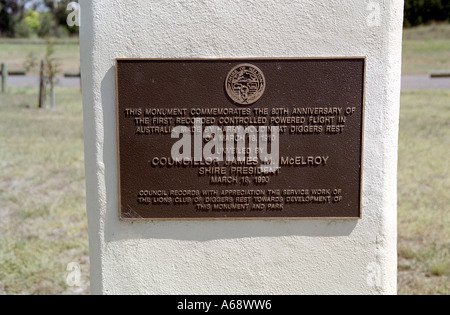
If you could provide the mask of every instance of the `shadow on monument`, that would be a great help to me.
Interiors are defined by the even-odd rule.
[[[292,236],[321,237],[334,237],[349,236],[358,224],[358,220],[216,220],[154,220],[143,222],[119,221],[118,196],[118,185],[116,123],[116,95],[110,91],[115,91],[115,67],[113,66],[108,71],[102,81],[101,88],[101,95],[103,112],[104,130],[103,148],[115,148],[114,154],[103,151],[103,160],[105,164],[105,184],[106,204],[105,225],[103,230],[105,242],[112,242],[121,240],[170,239],[182,241],[193,241],[204,242],[222,239],[237,239],[246,238]]]

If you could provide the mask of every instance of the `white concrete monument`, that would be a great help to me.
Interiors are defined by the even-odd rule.
[[[81,0],[80,28],[85,140],[85,153],[91,268],[91,289],[93,294],[396,294],[397,277],[397,191],[397,161],[403,9],[403,0],[212,0],[198,1],[176,0]],[[162,135],[177,117],[193,115],[191,95],[161,91],[164,76],[150,77],[162,59],[171,64],[167,69],[168,86],[176,71],[190,63],[178,85],[189,79],[189,88],[202,97],[203,86],[212,95],[211,112],[221,113],[220,108],[240,109],[239,115],[259,116],[250,121],[274,117],[271,107],[281,107],[289,122],[312,134],[291,136],[286,139],[319,139],[317,147],[308,144],[301,156],[287,158],[283,150],[283,140],[289,132],[281,125],[281,172],[292,172],[299,183],[282,181],[284,174],[254,178],[248,172],[258,172],[252,167],[239,168],[247,177],[225,177],[231,182],[210,184],[213,196],[223,196],[223,189],[230,189],[221,204],[236,204],[245,220],[230,213],[215,211],[204,200],[205,188],[182,185],[187,169],[199,170],[192,165],[179,167],[179,173],[168,167],[170,155],[148,156],[148,168],[138,165],[156,138],[171,141],[171,135]],[[339,139],[351,127],[325,126],[338,120],[347,126],[358,122],[340,112],[351,114],[353,101],[337,101],[355,89],[360,110],[359,135],[351,150],[343,143],[335,155],[321,149],[322,139]],[[347,201],[345,180],[351,175],[339,173],[339,166],[351,152],[362,158],[350,180],[361,190],[355,191],[358,200]],[[264,196],[274,196],[273,213],[253,216],[247,212],[257,191]],[[313,69],[309,76],[291,80],[285,85],[276,72],[289,73],[288,60],[296,60],[298,69]],[[332,60],[355,60],[364,65],[355,76],[364,86],[345,85],[347,65]],[[179,111],[172,106],[169,111],[147,111],[145,106],[135,106],[138,100],[155,109],[158,100],[179,101]],[[197,71],[215,61],[220,64],[218,72],[203,82]],[[308,104],[288,104],[288,100],[302,97],[302,88],[311,92]],[[327,185],[311,187],[318,169],[329,177],[320,179]],[[135,170],[123,168],[126,156],[137,157]],[[119,122],[138,127],[136,133],[127,137]],[[299,193],[298,204],[282,203],[290,193]],[[139,150],[126,141],[139,138],[145,145],[145,150]],[[311,188],[324,188],[325,196],[314,197]],[[340,208],[356,214],[339,219]],[[201,184],[210,183],[209,178],[190,176]],[[172,189],[189,189],[195,192],[180,193],[181,200]],[[278,85],[279,104],[273,104],[274,89]],[[154,203],[151,196],[159,195],[164,206]],[[142,186],[126,187],[125,178]],[[229,175],[229,169],[217,167],[217,172]],[[312,218],[322,210],[333,214]],[[199,213],[182,217],[193,208]],[[283,216],[283,210],[287,209],[295,215]],[[125,198],[135,197],[136,207]],[[235,189],[237,179],[244,188]],[[320,122],[310,119],[315,112]],[[289,85],[300,81],[298,89]],[[303,178],[296,173],[312,174]],[[168,215],[176,208],[177,216]],[[188,77],[191,70],[198,74]],[[141,178],[147,172],[153,176]],[[164,174],[172,174],[169,181]]]

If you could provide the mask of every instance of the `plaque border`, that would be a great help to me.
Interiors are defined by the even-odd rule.
[[[179,57],[173,58],[124,58],[118,57],[114,59],[115,85],[116,129],[117,178],[118,198],[117,197],[119,221],[125,222],[180,221],[280,221],[358,221],[363,219],[363,193],[364,171],[364,155],[365,133],[365,112],[366,90],[367,64],[367,56],[340,56],[338,57],[256,57],[234,58],[183,58]],[[362,87],[361,131],[361,145],[360,168],[359,217],[226,217],[214,218],[210,217],[202,218],[128,218],[122,217],[121,190],[120,153],[119,122],[118,67],[118,63],[122,61],[195,61],[212,62],[219,61],[242,62],[247,62],[251,61],[257,61],[297,60],[299,61],[312,60],[362,60],[364,64],[363,70]]]

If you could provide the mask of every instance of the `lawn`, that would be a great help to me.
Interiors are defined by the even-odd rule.
[[[403,43],[403,74],[428,74],[435,71],[443,71],[450,72],[450,24],[446,23],[439,23],[426,26],[421,26],[414,28],[404,30]]]
[[[398,221],[399,289],[399,294],[450,294],[450,197],[448,193],[450,189],[450,165],[448,157],[450,153],[450,91],[427,91],[425,92],[406,92],[402,93],[400,128],[399,153],[398,198]]]
[[[89,267],[87,225],[85,202],[82,116],[81,95],[78,89],[57,89],[57,108],[53,110],[37,110],[37,89],[10,89],[7,95],[0,95],[0,236],[0,294],[35,294],[88,293]],[[398,191],[399,274],[398,281],[399,294],[450,294],[450,196],[449,152],[450,132],[450,91],[402,92],[400,129]],[[403,73],[408,74],[425,74],[435,70],[450,70],[450,24],[437,24],[430,26],[404,30]],[[0,39],[0,62],[8,62],[10,68],[21,67],[29,54],[33,53],[40,58],[45,54],[45,45],[41,40],[34,43]],[[59,42],[56,48],[62,71],[76,71],[79,67],[79,49],[76,41]],[[70,287],[66,281],[74,269],[67,270],[72,262],[80,266],[81,286]]]
[[[437,23],[426,26],[421,26],[404,30],[403,53],[403,74],[428,74],[434,71],[446,71],[450,72],[450,24],[446,23]],[[45,56],[46,44],[45,40],[39,39],[10,39],[0,38],[0,63],[4,62],[8,64],[9,68],[23,68],[26,59],[31,55],[35,56],[36,60],[40,60]],[[75,38],[57,40],[56,51],[56,55],[62,72],[71,72],[78,71],[80,66],[80,56],[78,42],[79,41]],[[31,73],[36,74],[38,70],[34,69]]]
[[[37,110],[37,91],[32,89],[10,89],[9,94],[0,96],[0,203],[0,267],[0,294],[40,294],[85,293],[88,289],[86,285],[89,273],[87,224],[85,206],[83,137],[81,95],[78,89],[61,89],[57,91],[57,108],[53,110]],[[73,262],[80,266],[82,287],[68,287],[66,279],[74,269],[67,270],[68,264]]]
[[[24,41],[23,39],[10,39],[0,38],[0,63],[6,63],[9,69],[21,68],[25,68],[25,62],[31,56],[39,63],[40,60],[44,58],[47,46],[46,41],[37,39]],[[56,40],[55,51],[55,57],[59,66],[60,72],[77,72],[80,68],[80,53],[78,40],[74,39]],[[30,74],[38,74],[38,70],[36,66],[35,68],[30,70]]]
[[[37,110],[36,105],[36,90],[11,89],[9,94],[0,97],[0,175],[2,179],[0,183],[0,234],[2,238],[0,245],[0,294],[32,293],[36,294],[57,293],[87,293],[89,275],[87,226],[85,208],[81,95],[77,89],[60,89],[57,94],[58,106],[56,110]],[[402,94],[399,156],[399,294],[449,294],[450,260],[450,219],[449,212],[450,198],[448,194],[450,187],[448,158],[450,133],[450,91],[428,92],[406,92]],[[67,265],[72,262],[80,264],[82,287],[69,287],[66,282],[68,274]]]

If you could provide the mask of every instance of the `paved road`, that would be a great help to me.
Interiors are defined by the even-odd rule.
[[[409,90],[429,90],[450,89],[450,78],[431,78],[427,75],[409,75],[405,76],[402,76],[402,90],[408,91]],[[39,76],[10,76],[8,79],[8,86],[13,87],[39,87]],[[74,88],[80,88],[80,78],[73,78],[57,77],[57,86],[61,87]]]
[[[7,83],[9,87],[39,87],[39,76],[26,75],[28,76],[9,76]],[[56,76],[56,86],[60,87],[73,88],[80,88],[80,78],[67,78],[60,76]],[[0,81],[1,83],[1,78]]]
[[[450,89],[450,78],[431,78],[427,75],[406,75],[402,77],[402,90],[406,91],[415,90],[443,90]]]

